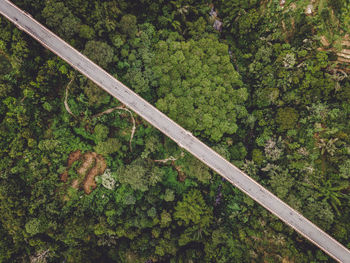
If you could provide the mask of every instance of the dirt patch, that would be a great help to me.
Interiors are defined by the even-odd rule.
[[[71,166],[73,163],[81,158],[81,151],[79,150],[76,151],[71,153],[69,156],[67,163],[68,168],[71,167]]]
[[[95,181],[95,177],[103,173],[107,167],[105,159],[100,155],[94,152],[89,152],[82,155],[80,150],[71,153],[68,158],[66,171],[59,176],[63,182],[68,182],[68,171],[75,161],[81,161],[81,165],[76,169],[76,171],[80,178],[74,179],[71,183],[71,187],[78,189],[83,189],[86,194],[90,194],[97,186]]]
[[[79,179],[74,179],[72,182],[71,187],[75,189],[79,189],[80,184]]]
[[[350,37],[349,35],[345,35],[340,41],[342,48],[341,50],[337,50],[334,48],[329,48],[330,44],[328,40],[325,36],[321,36],[321,37],[320,41],[323,47],[319,48],[319,50],[324,51],[330,51],[334,52],[337,56],[337,68],[347,72],[349,73],[350,71],[349,65],[350,63]]]
[[[77,173],[81,176],[85,176],[90,169],[94,166],[96,157],[98,155],[94,152],[90,152],[85,154],[82,156],[82,162],[81,166],[77,169]]]
[[[343,48],[340,52],[337,53],[338,57],[338,61],[341,62],[346,63],[350,63],[350,49],[348,48]],[[348,41],[343,41],[343,43],[346,42]],[[344,47],[344,45],[342,46]]]
[[[350,63],[350,37],[349,35],[345,35],[341,40],[342,50],[337,53],[338,57],[338,61],[344,63]]]
[[[178,174],[178,181],[183,182],[185,181],[186,177],[185,173],[182,171],[182,167],[181,166],[177,166],[173,163],[175,162],[172,162],[173,167],[174,167]]]
[[[83,188],[86,194],[90,194],[97,186],[95,180],[95,176],[96,176],[103,173],[105,170],[107,166],[105,161],[101,155],[96,155],[95,153],[95,164],[87,174],[83,183]]]
[[[67,182],[68,176],[68,171],[66,170],[65,172],[60,175],[60,177],[63,182]]]

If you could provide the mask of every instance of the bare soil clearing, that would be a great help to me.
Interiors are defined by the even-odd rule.
[[[80,178],[74,179],[71,183],[71,187],[78,189],[83,189],[86,194],[90,194],[97,186],[95,181],[95,177],[102,174],[106,170],[107,166],[106,162],[102,156],[94,152],[90,152],[83,154],[78,150],[71,153],[68,158],[66,171],[59,176],[63,182],[68,182],[68,170],[70,169],[74,162],[78,161],[82,162],[80,166],[76,169],[76,171]]]

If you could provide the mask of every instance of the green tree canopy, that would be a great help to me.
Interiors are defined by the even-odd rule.
[[[219,42],[214,36],[210,36],[199,40],[179,41],[171,39],[158,42],[155,52],[155,56],[152,62],[153,79],[152,84],[156,87],[159,98],[156,104],[159,109],[178,122],[187,129],[201,135],[217,141],[225,134],[234,134],[237,129],[237,119],[246,116],[247,112],[243,105],[248,95],[246,90],[243,86],[240,76],[234,69],[230,61],[228,50],[228,46]]]
[[[212,210],[206,205],[202,195],[200,191],[196,189],[194,189],[189,192],[185,194],[183,200],[178,202],[175,208],[174,218],[187,225],[191,224],[198,225],[202,227],[208,227],[212,219]]]
[[[106,67],[112,61],[114,53],[112,48],[106,43],[104,42],[91,40],[90,42],[89,40],[85,46],[85,50],[84,51],[85,55],[102,67]]]

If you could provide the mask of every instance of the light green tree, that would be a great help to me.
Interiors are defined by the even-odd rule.
[[[113,48],[106,43],[101,41],[99,41],[91,40],[86,43],[84,51],[84,54],[92,60],[102,67],[106,67],[113,59],[114,51],[113,53]]]
[[[152,68],[153,74],[151,82],[157,92],[159,98],[156,105],[159,109],[188,129],[197,135],[201,135],[217,141],[225,134],[234,134],[238,128],[236,123],[237,119],[245,117],[248,114],[244,107],[240,107],[248,97],[247,91],[243,86],[240,75],[234,69],[230,61],[227,45],[220,43],[213,35],[199,40],[180,41],[169,39],[166,41],[160,41],[156,46],[155,55],[150,65]]]
[[[94,148],[94,149],[97,153],[105,156],[109,154],[112,154],[116,152],[120,149],[121,145],[121,144],[117,138],[109,138],[105,141],[102,141],[97,144]]]
[[[183,224],[187,226],[192,224],[201,227],[208,227],[212,219],[212,211],[206,204],[200,191],[196,189],[191,190],[191,191],[184,195],[183,200],[178,202],[175,208],[174,217],[175,219],[179,220],[179,224]]]

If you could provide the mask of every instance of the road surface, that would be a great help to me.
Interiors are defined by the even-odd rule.
[[[83,74],[135,112],[151,124],[173,140],[181,147],[185,149],[253,199],[309,240],[327,253],[339,262],[350,262],[350,251],[299,213],[256,182],[195,137],[188,131],[184,129],[109,74],[100,67],[58,37],[35,20],[27,13],[19,9],[7,0],[0,0],[0,13],[13,23],[20,29],[27,33]]]

